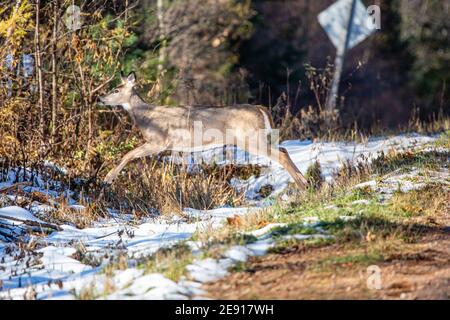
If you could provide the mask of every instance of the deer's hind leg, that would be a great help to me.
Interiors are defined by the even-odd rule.
[[[135,159],[144,157],[156,154],[160,152],[164,151],[164,149],[155,145],[147,143],[127,153],[122,159],[120,163],[107,174],[103,182],[107,184],[112,184],[124,167],[131,161]]]

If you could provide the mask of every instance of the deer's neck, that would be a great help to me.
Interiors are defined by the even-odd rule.
[[[133,92],[130,98],[130,102],[129,103],[131,108],[148,107],[150,106],[141,98],[137,92],[133,91]]]
[[[150,105],[145,102],[136,92],[133,92],[133,93],[130,98],[129,102],[123,105],[123,108],[130,114],[135,122],[137,117],[138,119],[140,115],[143,111],[144,112],[150,108]]]

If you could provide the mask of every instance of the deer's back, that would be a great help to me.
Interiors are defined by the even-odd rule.
[[[178,106],[174,107],[162,106],[153,106],[143,113],[134,115],[136,122],[147,139],[175,140],[181,144],[187,143],[193,139],[194,129],[198,130],[201,128],[203,133],[207,130],[213,130],[217,132],[226,133],[227,130],[238,130],[241,132],[249,132],[261,129],[267,126],[263,113],[261,111],[262,106],[246,105],[235,105],[222,107],[210,106]]]

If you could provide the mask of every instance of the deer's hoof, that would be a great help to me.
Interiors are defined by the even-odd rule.
[[[116,177],[114,176],[116,175],[108,174],[103,181],[103,184],[108,186],[112,185]]]

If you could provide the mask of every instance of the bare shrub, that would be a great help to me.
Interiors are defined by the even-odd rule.
[[[293,113],[291,111],[298,107],[298,98],[301,94],[302,88],[299,82],[295,99],[292,101],[289,96],[289,88],[286,88],[288,93],[282,93],[272,110],[275,124],[280,128],[281,133],[280,135],[281,139],[292,139],[307,138],[307,139],[335,137],[343,132],[340,122],[340,117],[338,109],[330,111],[326,110],[325,106],[333,75],[333,65],[329,63],[322,70],[306,64],[305,66],[309,92],[314,96],[315,104],[300,108],[299,112]],[[287,76],[289,80],[289,69]]]

